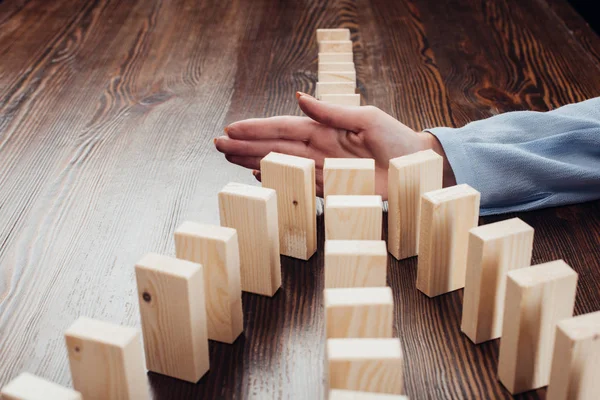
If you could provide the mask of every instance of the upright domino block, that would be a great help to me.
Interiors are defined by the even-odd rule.
[[[280,253],[287,256],[307,260],[317,251],[316,211],[315,166],[315,160],[272,152],[261,160],[260,167],[263,187],[274,189],[277,193],[277,209],[279,221],[279,233]]]
[[[375,195],[375,162],[373,159],[359,158],[325,158],[323,169],[323,181],[324,199],[331,195]]]
[[[80,393],[71,389],[61,386],[50,381],[25,372],[15,378],[0,390],[0,397],[4,400],[45,400],[49,399],[56,400],[81,400],[82,398]]]
[[[327,240],[325,243],[325,288],[374,287],[386,286],[387,253],[384,240]]]
[[[509,391],[514,394],[547,386],[550,376],[550,370],[557,323],[561,320],[572,316],[577,282],[577,275],[564,261],[560,260],[535,266],[509,271],[506,289],[502,337],[500,344],[498,367],[498,378]]]
[[[317,99],[322,100],[322,96],[330,94],[355,94],[356,82],[327,82],[325,83],[321,82],[317,82],[316,85],[315,95]]]
[[[321,96],[321,100],[328,103],[346,106],[360,106],[361,99],[360,94],[325,94]]]
[[[356,80],[356,71],[318,71],[318,78],[319,82],[351,82],[355,84]]]
[[[185,222],[175,230],[175,244],[177,258],[201,264],[204,271],[204,288],[206,307],[208,339],[229,343],[233,343],[243,330],[243,318],[241,298],[240,266],[238,236],[235,229],[213,225],[199,224],[192,222]]]
[[[598,379],[598,371],[600,371],[600,312],[594,312],[558,322],[556,333],[549,384],[546,396],[546,400],[573,400],[596,399],[600,391],[600,379]]]
[[[333,29],[317,29],[316,35],[317,39],[317,42],[326,41],[346,41],[350,40],[350,30],[346,28],[337,28]]]
[[[353,44],[351,40],[339,40],[325,41],[326,40],[318,42],[318,53],[349,53],[353,52]]]
[[[381,393],[372,393],[360,391],[334,389],[329,391],[329,396],[328,400],[408,400],[408,397],[401,395],[396,395]]]
[[[463,306],[461,330],[476,344],[497,338],[501,335],[507,272],[510,270],[530,266],[534,232],[533,228],[517,218],[511,219],[473,228],[469,234],[466,279],[463,300]]]
[[[331,195],[326,197],[325,206],[325,220],[326,240],[381,240],[382,232],[382,203],[381,196],[345,196]]]
[[[326,314],[326,338],[391,338],[393,333],[393,295],[390,287],[369,287],[367,288],[333,288],[324,290],[324,298]]]
[[[388,251],[397,259],[402,259],[414,256],[418,254],[419,223],[421,208],[421,197],[424,193],[442,189],[443,158],[432,150],[426,150],[390,160],[388,174]]]
[[[204,278],[202,265],[188,261],[151,253],[145,256],[137,263],[135,268],[146,360],[148,370],[194,383],[198,381],[209,370],[209,359]]]
[[[68,352],[71,374],[74,388],[79,392],[85,400],[93,400],[122,399],[127,400],[148,399],[148,392],[140,336],[136,329],[87,318],[81,317],[72,324],[65,333],[66,344]]]
[[[278,227],[277,198],[275,190],[236,183],[228,183],[219,194],[220,225],[236,229],[238,234],[240,259],[241,281],[242,290],[266,296],[273,296],[281,285],[280,251]]]
[[[353,62],[332,62],[330,63],[319,63],[318,66],[318,71],[355,71],[355,66]]]
[[[462,288],[465,284],[469,229],[477,226],[479,211],[480,193],[465,184],[425,193],[422,197],[421,206],[419,248],[417,279],[417,288],[427,296],[432,297]]]
[[[327,357],[329,384],[330,389],[342,389],[391,394],[403,394],[403,356],[399,339],[385,338],[367,338],[351,339],[345,338],[343,339],[327,339]]]
[[[353,53],[351,52],[342,53],[337,51],[336,53],[318,53],[318,63],[353,63]]]

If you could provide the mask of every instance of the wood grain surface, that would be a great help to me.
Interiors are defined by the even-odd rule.
[[[294,91],[314,92],[317,70],[316,28],[342,27],[351,29],[358,88],[364,103],[376,105],[415,129],[437,126],[462,126],[470,121],[513,110],[545,110],[600,95],[600,40],[562,0],[416,0],[254,1],[130,0],[16,0],[0,2],[0,387],[24,370],[67,386],[71,384],[63,331],[80,315],[140,327],[133,264],[148,251],[174,255],[173,231],[184,220],[218,224],[218,191],[229,181],[253,183],[250,172],[227,163],[211,144],[226,124],[244,118],[299,113]],[[154,399],[214,398],[219,399],[318,399],[323,397],[324,318],[323,299],[323,217],[318,218],[318,252],[308,262],[282,257],[282,289],[272,298],[243,293],[244,333],[233,345],[210,343],[211,371],[196,385],[151,373],[147,375]],[[475,346],[460,331],[462,290],[430,300],[415,288],[416,258],[399,261],[389,257],[388,278],[395,300],[394,334],[400,339],[405,359],[404,385],[411,399],[510,398],[497,380],[498,340]],[[600,201],[583,204],[481,219],[485,223],[518,216],[535,229],[533,264],[562,258],[580,274],[574,314],[600,310]],[[545,389],[520,395],[520,399],[544,399]]]

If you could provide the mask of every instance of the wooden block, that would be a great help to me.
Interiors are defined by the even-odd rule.
[[[349,53],[353,52],[353,43],[351,40],[327,41],[323,40],[318,43],[318,53]]]
[[[374,287],[386,286],[387,254],[384,240],[327,240],[325,243],[325,288]]]
[[[71,374],[74,388],[79,392],[85,400],[94,400],[121,399],[128,400],[149,398],[141,345],[140,336],[136,329],[84,317],[81,317],[70,326],[65,333],[66,344],[68,352]]]
[[[502,336],[500,343],[498,367],[498,378],[509,391],[513,394],[535,389],[548,385],[557,322],[572,316],[577,282],[577,275],[564,261],[560,260],[526,268],[509,271],[506,288]]]
[[[194,262],[202,265],[204,272],[204,288],[206,308],[208,339],[229,343],[233,343],[243,330],[243,318],[241,296],[240,267],[238,236],[235,229],[213,225],[200,224],[192,222],[185,222],[175,230],[175,244],[177,258]]]
[[[356,71],[318,71],[318,78],[319,82],[351,82],[355,84],[356,80]]]
[[[339,105],[348,106],[360,106],[361,100],[360,94],[326,94],[321,96],[321,100],[325,102]]]
[[[320,82],[316,83],[315,97],[321,100],[323,95],[332,94],[355,94],[356,82],[325,82],[327,83]]]
[[[318,66],[318,71],[355,71],[355,66],[353,62],[331,62],[329,63],[319,63]]]
[[[511,219],[473,228],[470,232],[469,237],[466,277],[463,299],[463,306],[461,330],[476,344],[497,338],[501,335],[507,272],[510,270],[530,266],[534,232],[533,228],[518,218]]]
[[[325,158],[323,169],[323,183],[324,197],[326,198],[331,195],[375,195],[375,163],[374,159],[360,158]]]
[[[480,193],[468,185],[464,184],[426,193],[422,196],[421,203],[417,280],[417,288],[427,296],[432,297],[462,288],[465,284],[469,229],[477,226],[479,211]]]
[[[333,389],[329,391],[329,400],[408,400],[408,397],[401,395],[397,395],[382,393],[372,393],[360,391],[344,390],[337,389]]]
[[[600,381],[598,374],[600,370],[600,311],[560,321],[557,325],[556,336],[553,353],[549,385],[546,395],[546,400],[570,400],[597,399],[600,392]]]
[[[209,359],[205,291],[202,265],[188,261],[152,253],[145,255],[135,266],[140,312],[147,368],[151,371],[190,382],[195,383],[209,370]]]
[[[443,158],[431,150],[426,150],[390,160],[388,174],[388,251],[397,259],[403,259],[417,255],[418,251],[419,229],[419,222],[421,210],[421,197],[425,192],[442,189]]]
[[[381,196],[375,195],[368,196],[342,195],[331,195],[326,197],[325,206],[325,220],[326,240],[381,240],[382,234],[382,203]]]
[[[315,166],[315,160],[272,152],[261,160],[260,166],[262,178],[262,186],[276,190],[277,194],[277,210],[279,221],[279,233],[280,253],[287,256],[307,260],[317,251],[316,211]]]
[[[327,340],[327,357],[329,384],[330,389],[342,389],[391,394],[403,394],[403,357],[399,339],[385,338],[336,338]]]
[[[361,287],[359,288],[332,288],[324,290],[324,298],[326,314],[326,338],[391,338],[393,334],[393,295],[390,287]]]
[[[238,234],[240,261],[241,284],[242,290],[266,296],[273,296],[281,285],[280,251],[278,227],[277,200],[276,192],[272,189],[236,183],[229,183],[219,193],[220,225],[236,229]]]
[[[353,52],[340,53],[342,52],[336,52],[334,53],[318,53],[318,63],[338,63],[342,62],[346,63],[351,62],[353,63]]]
[[[0,393],[0,397],[4,400],[45,400],[49,399],[56,400],[81,400],[82,398],[80,393],[71,389],[59,385],[50,381],[25,372],[23,372],[3,387]]]
[[[316,35],[317,39],[317,42],[326,41],[346,41],[350,40],[350,30],[346,28],[337,28],[333,29],[317,29]]]

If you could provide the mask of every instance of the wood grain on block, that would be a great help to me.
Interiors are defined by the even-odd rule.
[[[321,100],[328,103],[346,106],[361,106],[361,98],[360,94],[325,94],[321,96]]]
[[[588,400],[597,399],[600,392],[600,380],[598,374],[600,370],[600,311],[586,314],[558,322],[552,360],[550,379],[546,396],[546,400]]]
[[[353,62],[341,62],[321,63],[321,61],[318,65],[318,71],[355,71],[355,66]]]
[[[390,287],[359,287],[357,288],[330,288],[324,290],[324,300],[326,313],[326,338],[391,338],[393,333],[393,295]]]
[[[502,384],[513,394],[536,389],[547,385],[549,381],[551,364],[556,331],[556,323],[572,316],[578,275],[564,261],[560,260],[526,268],[509,271],[506,288],[502,336],[500,343],[498,366],[498,377]]]
[[[318,43],[318,53],[349,53],[353,52],[353,42],[350,40],[337,40],[327,41],[323,40]]]
[[[319,82],[351,82],[356,84],[356,71],[318,71],[318,78]]]
[[[318,53],[318,63],[341,63],[339,62],[348,63],[353,63],[353,53],[351,52],[344,53],[340,52],[334,53]]]
[[[236,183],[229,183],[219,193],[219,208],[221,225],[237,229],[239,244],[241,284],[243,291],[269,296],[273,296],[281,285],[280,251],[278,227],[277,200],[276,192],[272,189]]]
[[[350,40],[350,30],[346,28],[336,28],[332,29],[317,29],[316,35],[317,39],[317,42],[326,41],[346,41]]]
[[[279,222],[279,234],[280,254],[304,260],[308,260],[316,251],[317,247],[316,212],[315,166],[315,160],[272,152],[261,160],[260,165],[262,186],[276,190],[277,194],[277,210]]]
[[[325,198],[331,195],[375,195],[375,163],[374,159],[362,158],[325,158],[323,169],[323,189]]]
[[[82,395],[78,392],[37,376],[23,372],[4,386],[0,392],[0,398],[4,400],[82,400]]]
[[[136,329],[84,317],[80,317],[65,331],[65,337],[74,389],[81,393],[84,399],[101,400],[112,399],[135,400],[149,399],[140,334]]]
[[[326,240],[381,240],[382,234],[382,203],[381,196],[375,195],[368,196],[352,195],[331,195],[326,197],[325,206],[325,222]]]
[[[323,95],[332,94],[355,94],[356,82],[316,82],[315,97],[321,101]]]
[[[419,226],[422,194],[442,188],[443,158],[431,150],[426,150],[390,160],[388,174],[388,251],[397,259],[402,259],[414,256],[418,254]]]
[[[203,265],[208,338],[212,340],[228,343],[233,343],[243,330],[243,318],[241,296],[240,265],[238,238],[236,230],[232,228],[189,222],[185,222],[175,230],[175,245],[177,258],[194,262]]]
[[[408,400],[408,397],[402,395],[398,395],[382,393],[373,393],[361,391],[347,390],[335,389],[329,390],[329,395],[328,400]]]
[[[468,185],[463,184],[425,193],[421,199],[421,206],[418,259],[417,282],[417,288],[431,298],[464,287],[465,281],[469,230],[477,225],[479,213],[480,193]]]
[[[327,358],[329,385],[330,389],[344,389],[380,393],[403,394],[403,355],[399,339],[385,338],[334,338],[327,340]]]
[[[194,383],[198,381],[209,370],[209,357],[204,279],[203,266],[197,263],[157,254],[151,253],[145,256],[137,263],[135,268],[141,321],[147,368],[151,371]]]
[[[327,240],[325,243],[325,288],[375,287],[386,286],[387,254],[385,243],[383,240]]]
[[[514,218],[471,229],[469,236],[466,278],[463,299],[463,307],[461,329],[475,344],[498,338],[501,334],[507,274],[509,270],[530,266],[534,232],[533,228],[518,218]]]

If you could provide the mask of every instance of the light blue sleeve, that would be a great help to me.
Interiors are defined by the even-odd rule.
[[[600,199],[600,97],[569,105],[544,113],[527,111],[511,112],[471,123],[461,128],[433,128],[427,130],[439,139],[455,175],[457,184],[467,183],[482,193],[480,215],[491,215],[519,211],[523,211]]]

